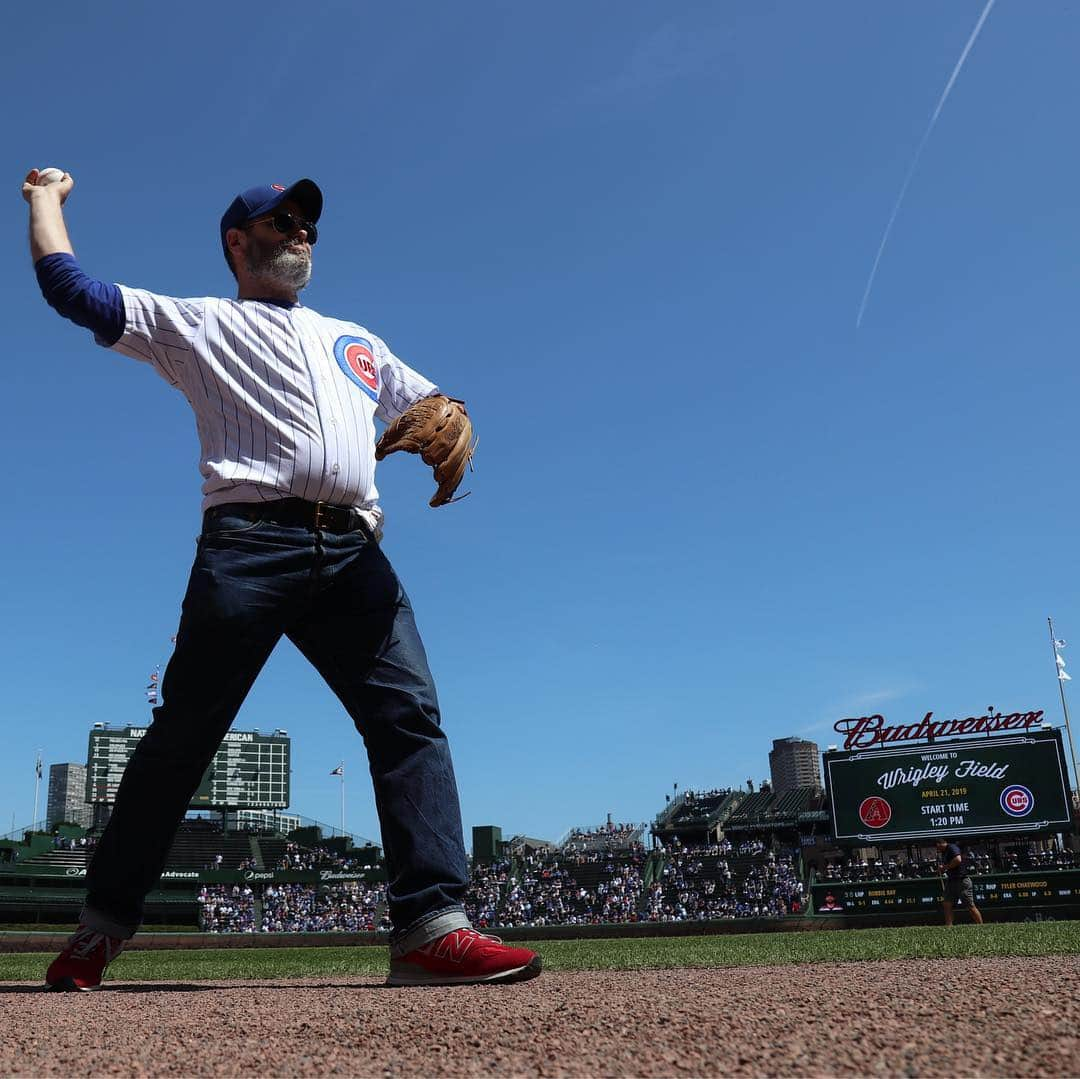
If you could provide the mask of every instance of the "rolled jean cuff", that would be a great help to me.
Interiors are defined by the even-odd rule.
[[[91,908],[84,906],[79,916],[79,924],[89,927],[96,932],[103,933],[111,937],[126,940],[131,939],[138,930],[138,926],[132,927],[126,926]]]
[[[463,909],[459,907],[454,907],[432,913],[415,922],[399,935],[390,940],[391,958],[399,958],[457,929],[470,928],[471,924]]]

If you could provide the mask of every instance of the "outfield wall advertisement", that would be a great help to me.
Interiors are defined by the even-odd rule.
[[[1068,774],[1059,730],[1046,730],[1000,737],[958,740],[892,748],[825,753],[823,757],[825,780],[831,807],[833,834],[837,841],[879,844],[897,841],[931,841],[939,837],[1053,833],[1070,829]]]
[[[287,870],[270,869],[224,870],[211,869],[197,870],[165,870],[161,875],[159,887],[210,884],[271,884],[296,883],[318,884],[325,887],[343,883],[384,881],[387,873],[381,867],[356,870],[317,869]],[[69,881],[82,881],[86,876],[86,867],[24,863],[0,864],[0,887],[12,880],[45,882],[49,885],[61,879]]]

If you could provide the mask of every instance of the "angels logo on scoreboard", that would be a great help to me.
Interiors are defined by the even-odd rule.
[[[1035,802],[1034,797],[1030,789],[1020,784],[1013,784],[1004,788],[1000,796],[1000,805],[1004,812],[1011,817],[1016,818],[1027,816],[1033,810]]]
[[[878,796],[872,796],[863,800],[860,805],[858,811],[859,818],[865,826],[874,829],[879,829],[888,824],[892,816],[892,809],[889,803],[885,799]]]

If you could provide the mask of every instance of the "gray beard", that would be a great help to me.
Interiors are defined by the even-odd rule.
[[[290,241],[286,240],[268,249],[257,243],[250,246],[245,257],[246,268],[252,276],[299,292],[309,283],[312,273],[311,260],[303,251],[291,246]]]

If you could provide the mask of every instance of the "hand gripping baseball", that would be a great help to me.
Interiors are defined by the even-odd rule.
[[[61,169],[52,167],[38,169],[34,168],[28,172],[23,182],[22,191],[24,197],[28,202],[33,196],[33,189],[49,187],[59,185],[55,189],[61,205],[65,202],[74,184],[72,177]]]
[[[466,466],[470,466],[476,446],[472,426],[463,402],[443,395],[434,395],[416,402],[388,426],[375,446],[375,460],[382,460],[389,454],[400,450],[420,454],[424,462],[433,467],[438,489],[429,504],[434,508],[461,499],[453,497],[464,476]]]

